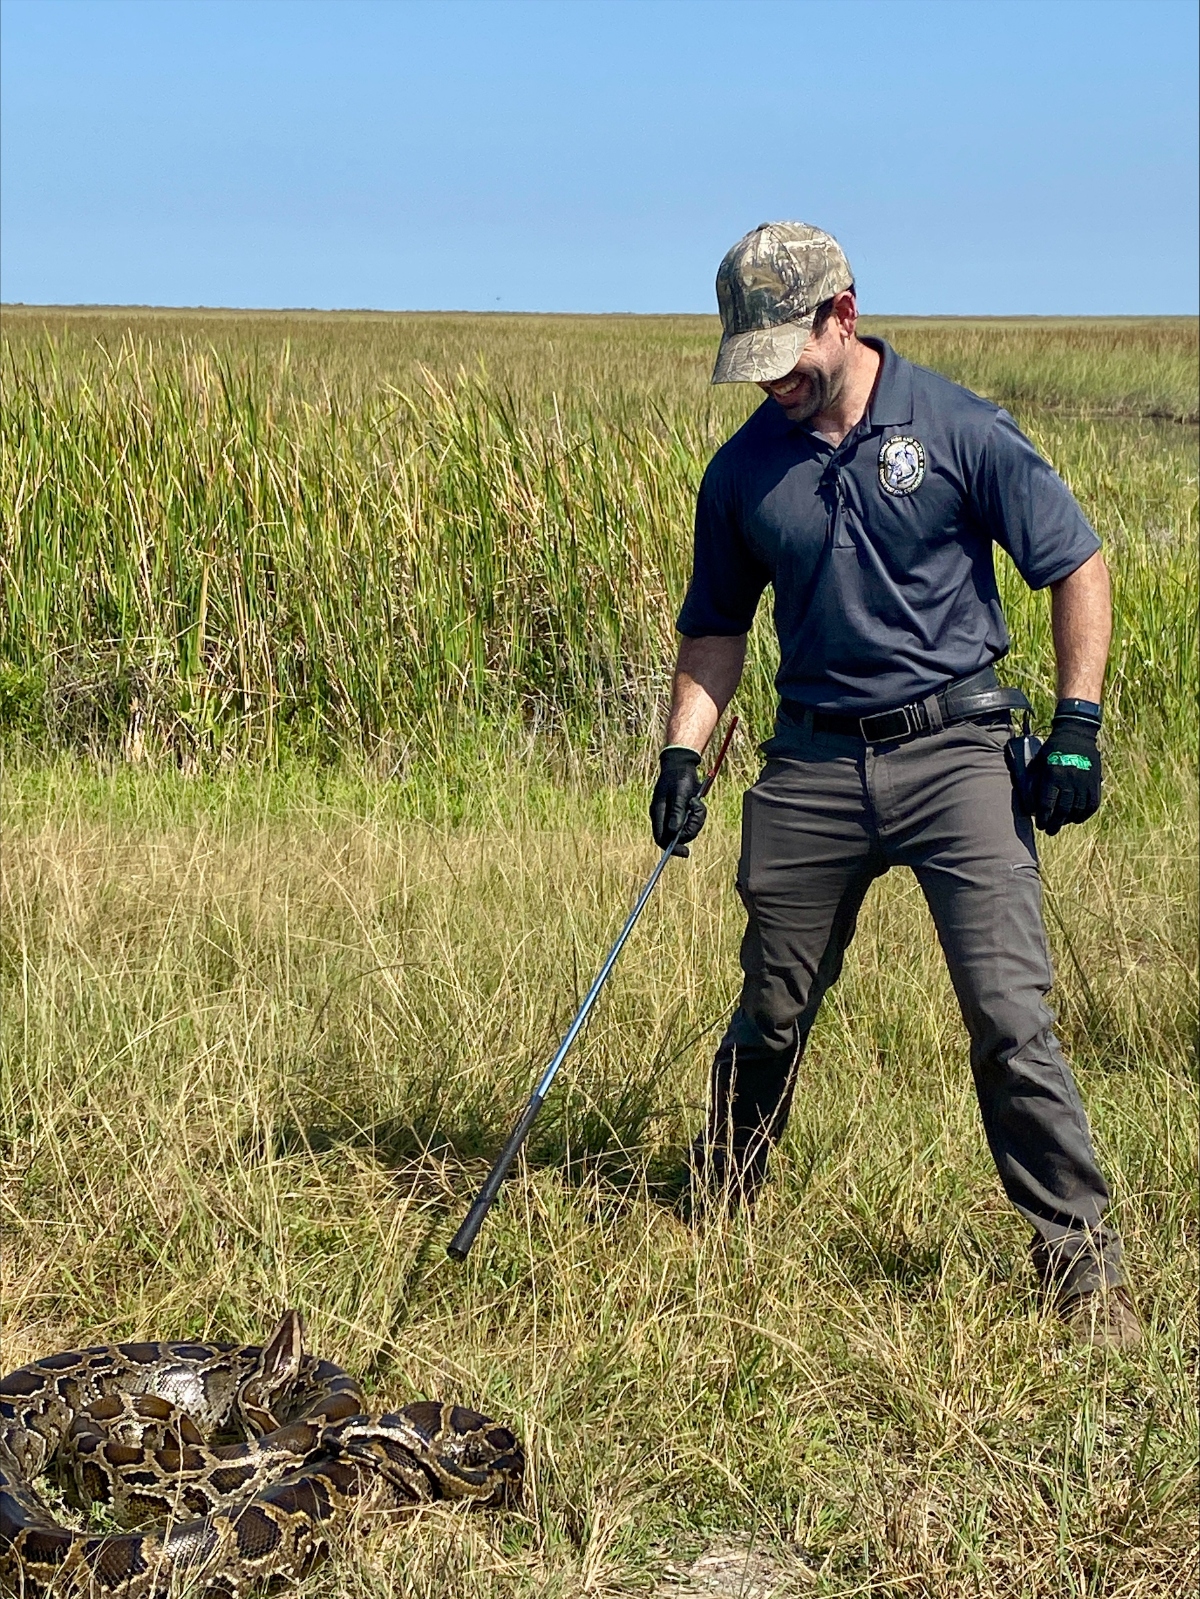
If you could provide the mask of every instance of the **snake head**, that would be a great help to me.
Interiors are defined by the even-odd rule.
[[[339,1442],[345,1453],[367,1455],[377,1471],[410,1497],[473,1501],[480,1506],[515,1505],[520,1500],[525,1457],[519,1441],[511,1431],[483,1415],[453,1404],[424,1401],[411,1404],[398,1412],[352,1422]]]
[[[280,1407],[295,1386],[303,1363],[303,1326],[300,1314],[294,1309],[288,1309],[259,1353],[253,1367],[238,1389],[235,1400],[235,1410],[241,1417],[249,1433],[262,1436],[281,1425]]]

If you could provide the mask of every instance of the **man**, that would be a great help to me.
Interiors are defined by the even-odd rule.
[[[1084,1110],[1044,1002],[1052,981],[1034,836],[1006,765],[1011,710],[1027,707],[1023,694],[998,685],[993,668],[1009,647],[993,569],[992,544],[1004,547],[1031,588],[1050,588],[1059,698],[1051,735],[1031,763],[1024,792],[1038,826],[1049,833],[1086,820],[1099,808],[1101,695],[1111,628],[1109,582],[1097,539],[1067,488],[1000,408],[899,356],[881,340],[859,337],[853,274],[834,238],[805,224],[759,226],[725,255],[716,283],[724,332],[712,382],[756,381],[768,398],[710,462],[698,496],[693,577],[677,625],[682,637],[651,820],[661,848],[683,827],[684,847],[704,825],[697,773],[702,752],[741,677],[748,631],[764,586],[771,583],[780,651],[778,719],[761,778],[745,796],[738,888],[747,910],[741,998],[713,1062],[708,1120],[692,1151],[697,1179],[728,1197],[752,1201],[786,1120],[803,1048],[823,997],[838,976],[868,884],[894,864],[910,866],[925,892],[971,1040],[971,1063],[988,1141],[1007,1195],[1034,1227],[1033,1256],[1046,1291],[1079,1336],[1101,1345],[1133,1345],[1141,1332],[1122,1274],[1120,1240],[1103,1223],[1109,1191],[1096,1163]]]

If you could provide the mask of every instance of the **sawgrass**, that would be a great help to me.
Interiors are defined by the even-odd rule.
[[[563,789],[545,781],[534,758],[527,774],[481,769],[471,819],[455,822],[437,803],[343,772],[184,778],[170,771],[91,774],[64,763],[8,776],[4,897],[5,1364],[83,1341],[175,1333],[258,1339],[284,1304],[302,1307],[314,1347],[366,1377],[379,1406],[431,1394],[453,1395],[519,1427],[530,1452],[529,1492],[523,1513],[467,1520],[439,1511],[350,1547],[306,1595],[638,1593],[733,1529],[790,1563],[795,1590],[828,1595],[1170,1595],[1195,1580],[1195,803],[1187,763],[1120,770],[1101,831],[1069,832],[1046,846],[1061,1030],[1081,1078],[1149,1337],[1138,1353],[1106,1358],[1073,1348],[1035,1302],[1023,1227],[1002,1198],[980,1131],[958,1018],[932,930],[911,877],[892,876],[871,896],[843,979],[815,1032],[776,1178],[755,1221],[687,1228],[672,1210],[673,1178],[701,1111],[707,1058],[735,991],[736,782],[727,784],[700,847],[661,885],[534,1133],[528,1153],[464,1267],[442,1250],[649,865],[640,790]]]
[[[707,1545],[741,1535],[770,1554],[792,1593],[986,1599],[1071,1595],[1145,1599],[1196,1584],[1195,432],[1154,418],[1194,414],[1194,322],[886,324],[901,349],[1003,399],[1066,475],[1105,538],[1118,593],[1106,802],[1099,821],[1044,845],[1060,1029],[1081,1080],[1149,1336],[1132,1357],[1074,1350],[1036,1304],[1022,1227],[998,1190],[971,1093],[965,1041],[930,923],[911,879],[896,873],[872,892],[842,981],[817,1024],[776,1177],[754,1221],[686,1227],[673,1209],[681,1156],[701,1113],[708,1056],[737,989],[736,801],[770,717],[771,644],[760,626],[739,710],[748,722],[697,850],[661,884],[470,1261],[454,1267],[442,1250],[650,866],[645,791],[688,554],[689,503],[706,456],[746,412],[745,394],[707,390],[711,320],[5,311],[0,717],[5,753],[0,939],[0,1136],[3,1140],[3,1364],[103,1338],[213,1334],[258,1340],[286,1303],[303,1309],[314,1348],[365,1376],[380,1407],[436,1392],[474,1403],[521,1430],[530,1454],[529,1494],[521,1514],[468,1518],[436,1509],[353,1545],[301,1588],[304,1596],[649,1594]],[[1015,649],[1006,668],[1045,710],[1052,690],[1046,603],[1004,572]]]
[[[30,746],[167,756],[190,766],[239,757],[365,756],[386,772],[418,759],[435,771],[464,739],[497,743],[535,728],[596,752],[657,722],[690,558],[690,512],[704,463],[753,401],[705,384],[712,335],[706,319],[355,318],[247,319],[79,316],[38,335],[33,314],[7,314],[4,374],[0,642],[0,729]],[[1121,603],[1109,700],[1110,726],[1118,736],[1138,725],[1171,745],[1188,736],[1196,683],[1195,436],[1148,419],[1121,424],[1039,408],[1021,418],[1070,483],[1110,548]],[[887,327],[902,346],[1007,397],[1011,378],[1115,407],[1137,398],[1123,383],[1132,363],[1151,385],[1177,384],[1194,326],[1179,322],[1054,326],[957,323]],[[1010,667],[1046,700],[1046,606],[1006,568],[1001,578],[1017,644]],[[758,733],[770,724],[775,651],[764,606],[741,702]],[[1117,387],[1102,395],[1096,383],[1110,368]]]
[[[5,306],[2,337],[21,361],[53,348],[64,370],[84,370],[98,349],[114,359],[131,333],[170,359],[187,346],[213,351],[227,362],[253,359],[275,368],[284,354],[284,387],[306,400],[335,393],[348,404],[386,385],[412,386],[426,370],[443,378],[483,367],[501,388],[520,394],[555,395],[567,410],[654,399],[708,409],[724,420],[742,416],[751,400],[734,385],[710,391],[708,383],[719,326],[716,316],[574,316],[447,313],[269,312]],[[901,318],[865,316],[863,330],[888,338],[905,354],[1005,403],[1026,402],[1094,415],[1197,421],[1197,318]]]

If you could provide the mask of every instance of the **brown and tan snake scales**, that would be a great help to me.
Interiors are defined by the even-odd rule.
[[[0,1380],[0,1590],[9,1595],[87,1596],[91,1599],[155,1599],[183,1589],[190,1595],[227,1599],[302,1577],[357,1518],[441,1499],[496,1506],[519,1498],[524,1461],[520,1443],[508,1429],[458,1405],[425,1401],[382,1415],[367,1414],[359,1383],[338,1366],[303,1353],[300,1316],[289,1309],[263,1347],[203,1342],[125,1343],[64,1352],[34,1361]],[[105,1521],[98,1531],[81,1531],[56,1517],[39,1491],[38,1478],[55,1473],[77,1507]]]

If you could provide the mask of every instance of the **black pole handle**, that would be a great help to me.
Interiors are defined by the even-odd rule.
[[[536,1092],[532,1095],[466,1216],[446,1248],[447,1254],[459,1263],[465,1259],[496,1198],[500,1188],[543,1103],[543,1097]]]

